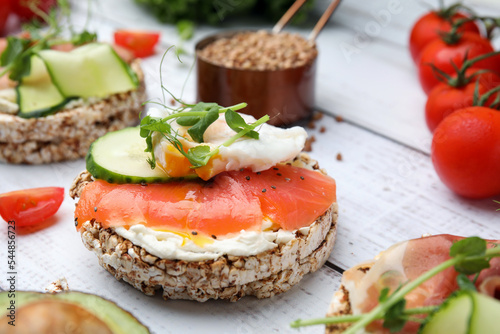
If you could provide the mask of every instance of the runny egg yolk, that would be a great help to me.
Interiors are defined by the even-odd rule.
[[[194,174],[194,170],[191,167],[189,160],[176,149],[173,145],[169,144],[170,145],[163,145],[164,160],[157,160],[157,165],[171,177],[181,177],[189,175]]]
[[[156,231],[173,233],[173,234],[181,236],[183,239],[182,247],[183,246],[185,245],[187,240],[191,240],[194,244],[200,247],[203,247],[208,244],[212,244],[214,241],[214,239],[194,232],[188,233],[190,232],[181,232],[164,229],[153,229]]]
[[[203,180],[208,180],[222,171],[224,171],[225,161],[220,155],[215,155],[208,161],[207,165],[197,168],[192,168],[192,166],[188,159],[183,155],[172,145],[168,144],[163,146],[163,151],[164,159],[157,160],[157,165],[171,177],[181,177],[196,174]],[[219,169],[215,166],[221,167]]]

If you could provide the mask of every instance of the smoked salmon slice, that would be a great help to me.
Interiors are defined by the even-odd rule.
[[[151,228],[181,232],[200,233],[210,236],[221,236],[244,231],[261,231],[263,220],[267,218],[280,228],[290,231],[310,225],[336,201],[336,185],[333,179],[319,172],[284,164],[280,164],[268,170],[256,173],[246,170],[220,173],[209,181],[180,181],[161,184],[111,184],[99,179],[87,185],[82,192],[75,213],[75,219],[79,222],[85,222],[95,218],[104,228],[120,226],[127,227],[134,224],[143,224]]]

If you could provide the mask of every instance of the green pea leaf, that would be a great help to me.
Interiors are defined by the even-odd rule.
[[[459,274],[456,279],[460,290],[465,290],[476,291],[476,288],[473,282],[464,274]]]
[[[202,117],[196,116],[185,116],[177,118],[176,122],[180,125],[183,126],[192,126],[199,122],[201,118]]]
[[[245,122],[245,120],[237,113],[230,109],[226,111],[225,116],[226,121],[229,127],[233,130],[238,133],[245,130],[251,130],[244,135],[246,136],[255,139],[259,139],[259,134],[255,131],[253,131],[253,127]]]
[[[487,248],[487,245],[485,240],[478,237],[469,237],[456,242],[451,246],[449,255],[452,257],[455,257],[459,255],[469,256],[482,255],[484,254]]]
[[[189,129],[188,132],[191,137],[195,142],[199,143],[203,143],[203,136],[208,127],[219,118],[219,107],[212,107],[207,113],[204,117],[200,118],[200,120]]]
[[[406,323],[407,322],[406,317],[404,313],[405,311],[406,301],[405,299],[401,299],[386,311],[384,318],[383,327],[389,329],[391,333],[400,332]]]
[[[186,41],[192,38],[194,33],[194,22],[190,20],[179,20],[176,24],[176,26],[179,36],[181,40]]]
[[[218,153],[219,149],[211,150],[211,146],[205,145],[199,145],[189,149],[186,156],[191,164],[192,164],[193,168],[198,168],[206,165],[212,156]]]
[[[453,257],[461,256],[466,257],[478,257],[477,259],[464,260],[454,266],[456,271],[463,274],[467,275],[471,275],[479,272],[484,269],[489,268],[489,261],[485,259],[480,257],[484,255],[487,248],[487,244],[485,240],[478,237],[470,237],[454,243],[450,249],[450,256]]]
[[[84,31],[80,33],[76,33],[72,36],[71,41],[73,45],[78,46],[92,42],[93,42],[97,41],[97,34],[95,33],[91,33],[85,30]]]

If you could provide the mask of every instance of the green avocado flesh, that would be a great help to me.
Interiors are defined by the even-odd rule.
[[[469,291],[463,291],[452,297],[443,304],[440,309],[430,316],[424,326],[419,332],[422,334],[439,334],[443,333],[464,334],[500,334],[500,328],[498,318],[500,315],[500,301],[480,293]]]
[[[183,178],[173,178],[169,176],[159,168],[152,169],[147,161],[152,155],[144,151],[147,147],[145,139],[140,136],[140,132],[138,127],[132,127],[108,133],[93,142],[88,152],[86,159],[86,168],[94,178],[104,180],[110,183],[158,183],[184,179],[193,179],[197,177],[196,175],[190,176]]]
[[[94,295],[77,292],[63,292],[55,294],[17,291],[14,293],[5,291],[0,294],[0,307],[4,315],[1,317],[5,320],[0,323],[0,333],[8,334],[13,333],[35,333],[39,334],[62,333],[123,334],[131,333],[146,334],[150,331],[130,314],[122,309],[114,303]],[[14,326],[8,323],[13,321]],[[14,306],[16,312],[12,311]]]

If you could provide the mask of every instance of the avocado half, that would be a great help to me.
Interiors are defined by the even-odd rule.
[[[95,295],[78,292],[63,292],[55,294],[23,291],[10,292],[6,291],[0,293],[0,309],[3,314],[2,318],[7,321],[0,322],[0,333],[37,333],[41,334],[56,333],[80,333],[105,334],[150,333],[148,329],[138,321],[135,317],[112,302]]]

